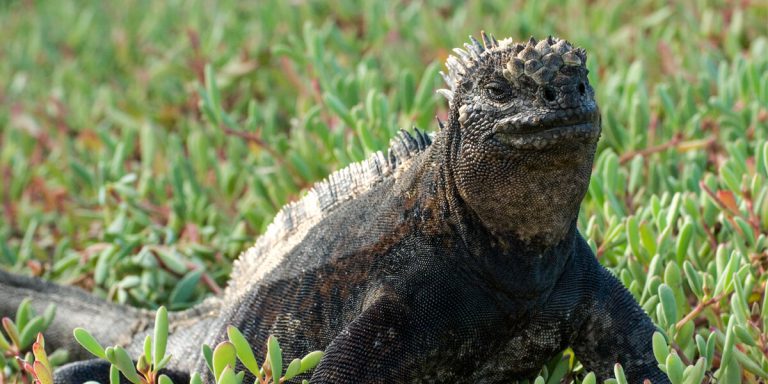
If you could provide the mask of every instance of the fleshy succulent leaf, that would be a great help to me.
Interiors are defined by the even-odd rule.
[[[125,349],[119,346],[113,348],[114,357],[114,361],[112,363],[116,365],[125,378],[135,384],[142,384],[142,380],[135,368],[134,363]]]
[[[40,316],[35,316],[32,320],[28,321],[22,330],[19,337],[20,347],[23,349],[30,345],[34,341],[35,337],[38,333],[42,332],[44,328],[44,319]]]
[[[313,351],[308,354],[301,359],[301,368],[300,373],[304,373],[310,370],[315,368],[319,363],[324,355],[324,351]]]
[[[53,380],[52,373],[46,365],[40,361],[35,361],[33,364],[36,381],[40,384],[53,384]]]
[[[37,341],[33,344],[32,349],[34,357],[36,362],[40,362],[42,364],[50,370],[51,369],[51,365],[48,359],[47,353],[44,348],[44,341],[42,333],[38,333],[37,337]]]
[[[235,348],[239,359],[248,370],[258,378],[261,379],[260,369],[251,347],[240,331],[235,326],[229,326],[227,329],[228,338]]]
[[[282,353],[281,349],[277,340],[274,336],[269,336],[268,341],[267,352],[273,378],[275,384],[278,384],[280,375],[282,374]]]
[[[107,354],[106,356],[105,350],[91,334],[86,330],[82,328],[75,328],[73,332],[75,338],[79,344],[95,356],[103,359],[107,359]]]
[[[286,369],[286,371],[284,377],[285,380],[289,380],[299,374],[301,370],[301,360],[299,359],[293,359]]]
[[[156,367],[164,356],[166,351],[168,332],[168,318],[167,309],[163,306],[161,306],[156,313],[154,333],[154,341],[153,362]]]
[[[225,341],[217,345],[213,352],[213,371],[214,377],[219,377],[227,366],[235,366],[236,360],[236,350],[233,344]]]
[[[16,326],[10,318],[4,317],[2,320],[2,325],[11,341],[11,343],[18,347],[20,344],[20,337],[19,332]]]

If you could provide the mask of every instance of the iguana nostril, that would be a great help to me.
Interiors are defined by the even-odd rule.
[[[543,94],[544,99],[547,101],[552,102],[556,100],[556,94],[555,90],[551,87],[547,86],[548,87],[544,87]]]

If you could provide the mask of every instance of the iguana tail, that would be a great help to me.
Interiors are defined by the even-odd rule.
[[[39,279],[11,274],[0,270],[0,317],[8,316],[13,318],[20,303],[26,298],[31,298],[31,305],[39,315],[51,303],[56,304],[56,315],[51,325],[45,332],[46,351],[51,352],[62,347],[69,352],[70,361],[93,359],[92,355],[76,342],[72,332],[75,327],[85,328],[104,346],[119,345],[125,347],[134,359],[141,354],[145,337],[152,334],[155,312],[114,304],[98,298],[78,288],[62,286]],[[195,368],[200,362],[200,346],[204,343],[212,343],[210,339],[211,329],[221,328],[219,317],[221,298],[213,297],[194,307],[184,311],[169,313],[169,333],[167,353],[173,356],[169,367],[185,374]],[[70,364],[66,382],[82,382],[70,378],[85,379],[91,375],[95,378],[104,373],[99,361],[94,361]],[[57,382],[61,382],[60,376],[57,372]]]
[[[45,333],[46,349],[50,352],[61,347],[68,351],[71,360],[80,360],[94,357],[75,342],[72,332],[75,327],[82,327],[86,329],[104,345],[130,345],[135,335],[152,324],[152,316],[150,312],[110,303],[97,298],[78,288],[62,286],[34,278],[11,274],[0,270],[0,317],[8,316],[12,318],[22,300],[30,297],[32,307],[40,315],[50,303],[56,304],[56,315],[53,322]]]

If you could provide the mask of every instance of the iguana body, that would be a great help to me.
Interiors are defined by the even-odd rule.
[[[261,238],[236,262],[227,293],[175,317],[171,349],[179,369],[204,371],[198,351],[201,343],[213,345],[225,339],[227,325],[236,325],[255,346],[264,346],[268,335],[277,335],[287,358],[299,357],[312,350],[325,349],[326,355],[312,376],[311,383],[479,382],[500,383],[532,375],[555,354],[570,345],[587,368],[602,377],[611,376],[615,362],[622,364],[632,384],[649,377],[655,384],[669,382],[659,369],[650,348],[654,325],[619,282],[600,265],[575,227],[579,206],[587,188],[600,127],[600,115],[587,79],[585,52],[562,40],[552,38],[520,44],[483,35],[483,44],[474,40],[447,61],[449,89],[439,91],[450,99],[450,120],[433,136],[401,133],[387,152],[341,170],[315,186],[303,199],[284,208]],[[125,317],[135,322],[121,336],[137,348],[151,318],[143,311]],[[81,380],[103,370],[104,364],[80,363],[59,374],[58,380]],[[1,288],[20,299],[28,289],[23,280]]]

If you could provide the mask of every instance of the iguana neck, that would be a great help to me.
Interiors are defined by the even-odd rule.
[[[462,200],[453,179],[449,160],[438,160],[450,145],[449,135],[441,135],[436,138],[429,155],[434,158],[430,161],[424,161],[422,172],[427,172],[432,179],[428,182],[422,182],[418,189],[423,201],[432,199],[431,205],[439,206],[439,217],[435,218],[441,225],[438,230],[449,231],[452,237],[462,243],[455,245],[462,250],[456,253],[446,252],[445,257],[453,257],[456,264],[474,281],[481,281],[495,293],[496,305],[513,319],[523,318],[525,313],[536,304],[546,300],[558,280],[571,262],[578,236],[577,227],[577,210],[570,216],[570,220],[556,242],[548,243],[521,239],[512,232],[496,233],[490,230],[482,223],[482,219]]]

